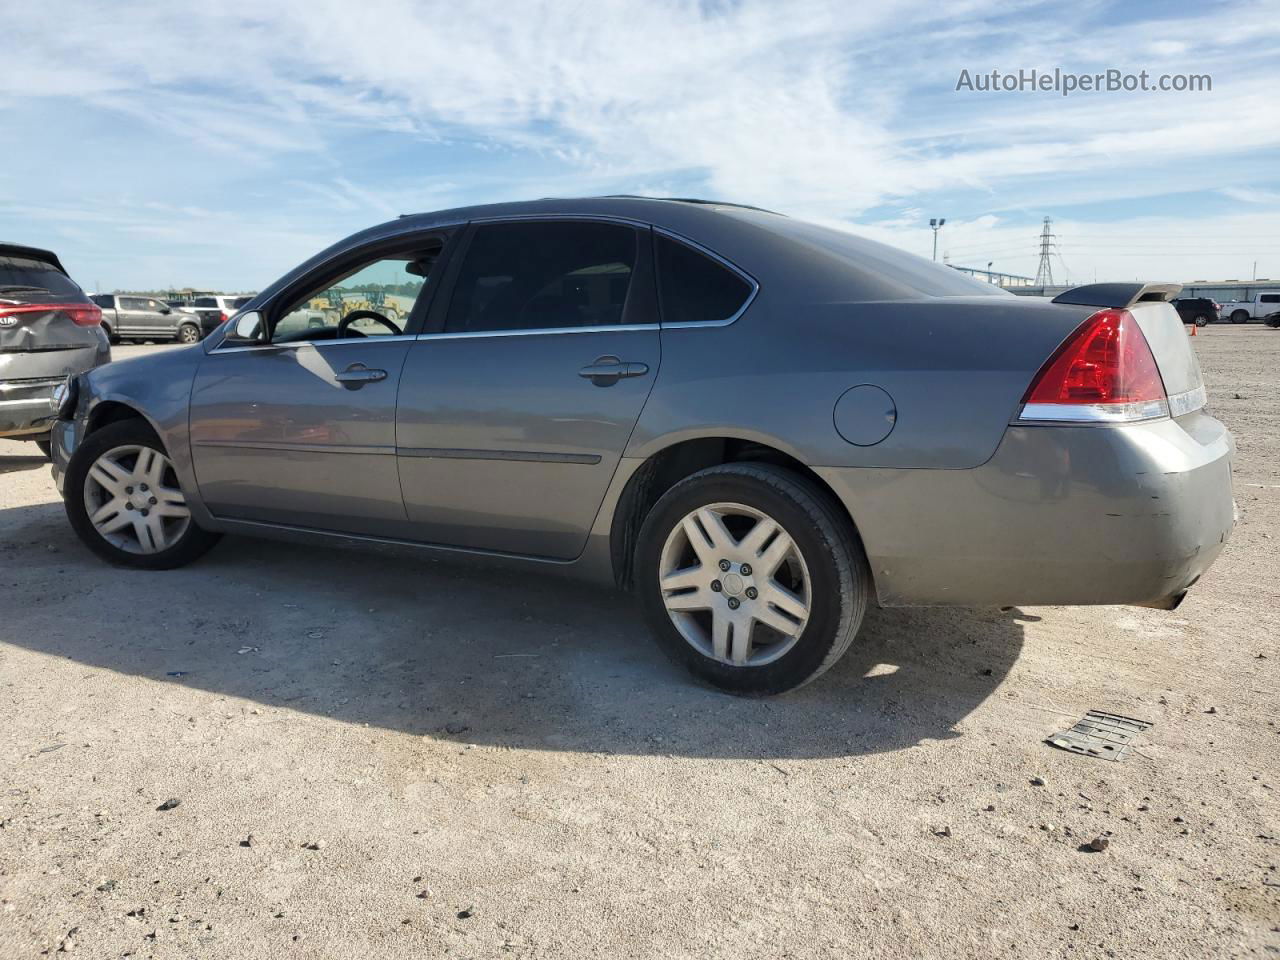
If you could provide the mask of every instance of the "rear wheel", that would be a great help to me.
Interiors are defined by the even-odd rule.
[[[183,323],[179,328],[177,332],[177,340],[182,343],[187,344],[192,344],[197,342],[201,339],[199,327],[194,324],[188,323]]]
[[[192,517],[171,462],[155,432],[142,420],[128,420],[111,424],[89,435],[70,458],[64,483],[66,512],[76,533],[91,550],[112,563],[144,569],[166,569],[187,564],[209,550],[220,536],[199,528]]]
[[[120,339],[114,332],[110,325],[103,323],[102,326],[104,332],[107,336],[109,343],[114,345],[120,343]]]
[[[737,463],[708,468],[678,483],[659,500],[643,523],[636,554],[637,581],[649,623],[665,652],[704,681],[735,694],[773,695],[802,686],[830,668],[848,649],[862,621],[871,588],[866,557],[847,523],[823,492],[794,472],[768,464]]]
[[[1239,324],[1248,323],[1249,315],[1246,311],[1238,310],[1231,314],[1230,319],[1232,323]]]
[[[34,442],[46,458],[52,459],[52,450],[51,441],[48,439],[41,439]]]

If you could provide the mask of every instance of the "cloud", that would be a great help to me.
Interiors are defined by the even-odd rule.
[[[906,211],[896,216],[905,237],[943,204],[956,222],[980,223],[982,213],[1024,221],[1056,206],[1221,188],[1266,195],[1267,170],[1277,169],[1280,20],[1266,10],[1274,4],[1219,3],[1185,15],[1136,16],[1126,5],[1015,0],[993,18],[987,4],[888,0],[875,4],[797,0],[784,6],[762,0],[716,3],[529,0],[517,6],[456,0],[224,0],[222,3],[58,1],[23,5],[7,13],[6,83],[0,99],[11,129],[41,131],[84,153],[61,150],[55,167],[22,156],[0,175],[5,196],[23,196],[33,182],[55,208],[126,216],[133,234],[159,239],[174,227],[153,210],[150,231],[141,231],[128,211],[157,198],[173,207],[203,207],[210,216],[188,218],[211,279],[250,266],[248,282],[260,284],[312,251],[292,246],[316,235],[353,229],[409,209],[543,194],[646,191],[702,194],[889,230],[878,211],[887,205]],[[1214,73],[1214,91],[1204,94],[968,94],[954,91],[959,70],[1147,68],[1155,74],[1205,68]],[[260,243],[258,232],[296,239],[283,245]],[[228,247],[214,260],[207,258],[210,241]]]

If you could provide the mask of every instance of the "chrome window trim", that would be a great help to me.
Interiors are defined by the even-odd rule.
[[[752,290],[737,311],[728,318],[715,321],[690,321],[670,323],[661,322],[662,329],[693,329],[729,326],[738,320],[750,307],[759,293],[760,284],[752,275],[731,261],[700,243],[673,231],[655,225],[652,229],[656,233],[692,248],[724,266],[749,284]],[[655,255],[654,262],[655,276],[658,272],[658,259]],[[658,277],[659,286],[662,280]]]
[[[413,341],[418,337],[411,334],[348,338],[314,341],[295,341],[276,343],[259,343],[228,347],[220,345],[207,353],[208,357],[224,354],[248,352],[263,352],[271,350],[297,349],[308,346],[315,347],[335,345],[360,344],[368,344],[374,342]]]
[[[564,335],[594,333],[656,331],[660,328],[656,322],[651,324],[607,325],[596,325],[573,327],[539,328],[528,328],[512,330],[462,331],[417,334],[416,339],[423,340],[492,338],[549,335]]]

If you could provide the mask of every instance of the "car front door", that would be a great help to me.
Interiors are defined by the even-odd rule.
[[[395,398],[406,353],[414,340],[413,331],[366,309],[357,314],[351,305],[369,302],[373,291],[395,290],[401,301],[416,305],[426,288],[417,247],[359,254],[321,269],[316,279],[293,285],[261,310],[270,340],[260,343],[237,341],[234,330],[202,360],[191,393],[190,432],[195,473],[202,498],[214,516],[331,531],[403,538],[405,519],[395,455]]]
[[[434,304],[428,332],[410,347],[397,412],[397,450],[406,509],[414,539],[447,545],[561,559],[578,557],[659,369],[660,344],[648,229],[617,222],[551,219],[478,223],[471,227],[464,255],[452,266],[448,301]]]
[[[144,301],[145,309],[144,313],[148,337],[157,340],[165,340],[172,339],[176,331],[177,325],[177,316],[171,307],[159,300],[152,298],[148,298]]]

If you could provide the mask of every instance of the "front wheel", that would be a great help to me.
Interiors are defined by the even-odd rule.
[[[637,580],[647,618],[663,649],[701,679],[731,693],[770,696],[800,687],[829,669],[848,649],[862,621],[871,590],[867,560],[848,522],[824,492],[791,470],[760,463],[733,463],[702,470],[672,487],[651,510],[642,527],[636,553]]]
[[[1205,314],[1196,315],[1194,322],[1197,327],[1206,327],[1210,321],[1209,315]]]
[[[145,569],[167,569],[188,564],[215,545],[220,535],[200,529],[192,518],[173,466],[155,432],[142,420],[128,420],[111,424],[89,435],[73,454],[69,462],[64,483],[66,512],[73,528],[87,547],[104,559],[120,565]]]

